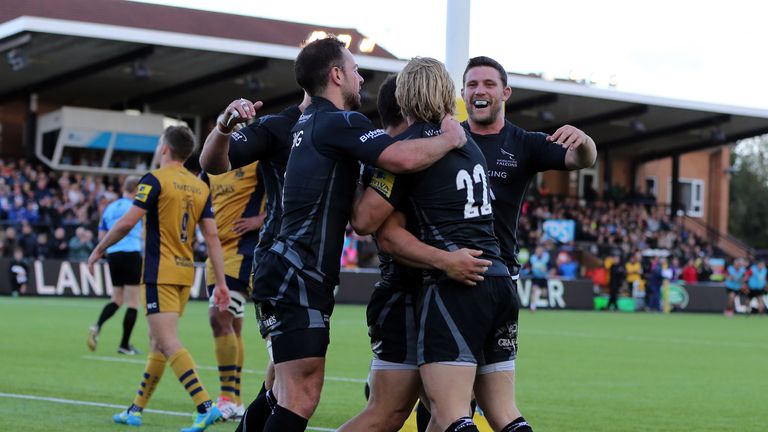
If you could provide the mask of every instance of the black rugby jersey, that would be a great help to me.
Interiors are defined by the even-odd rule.
[[[265,208],[266,216],[262,227],[259,233],[258,249],[269,249],[279,231],[282,212],[282,193],[285,171],[291,148],[291,144],[289,139],[291,130],[301,114],[297,104],[287,108],[278,114],[262,116],[255,122],[232,134],[230,139],[229,158],[233,170],[250,164],[259,160],[259,168],[264,187],[266,203]]]
[[[566,170],[565,157],[567,149],[558,144],[546,140],[547,134],[527,131],[505,120],[505,124],[499,134],[482,135],[470,133],[485,157],[488,169],[488,177],[492,193],[492,203],[495,220],[495,231],[500,243],[502,255],[513,274],[517,274],[520,266],[517,260],[518,245],[517,238],[517,227],[522,204],[531,181],[538,172],[550,170]],[[462,122],[465,129],[469,130],[468,122]]]
[[[421,172],[398,176],[396,181],[403,180],[403,186],[408,192],[408,199],[413,205],[419,224],[419,238],[425,243],[443,250],[454,251],[464,247],[483,251],[482,258],[493,262],[485,276],[509,276],[507,266],[501,259],[499,245],[494,233],[490,191],[486,174],[487,169],[483,154],[469,135],[466,144],[462,147],[451,151],[433,165]],[[440,133],[440,126],[422,122],[418,122],[411,125],[398,139],[413,139],[434,136]],[[380,190],[373,182],[370,186]]]
[[[326,287],[338,285],[341,255],[346,227],[350,216],[355,191],[360,171],[359,161],[374,165],[383,150],[395,141],[382,130],[375,128],[368,118],[357,112],[340,110],[325,98],[313,97],[312,103],[305,111],[292,130],[292,149],[286,170],[283,194],[283,214],[281,228],[272,250],[281,255],[295,268]]]
[[[403,185],[405,179],[401,178],[398,182],[396,177],[388,171],[370,166],[366,166],[363,176],[363,184],[375,190],[379,195],[393,206],[395,210],[404,213],[406,220],[406,229],[415,236],[419,237],[418,222],[412,204],[406,200],[408,189]],[[421,286],[423,273],[420,269],[413,268],[395,261],[392,256],[379,250],[379,266],[382,280],[386,283],[376,288],[404,291],[416,290]]]

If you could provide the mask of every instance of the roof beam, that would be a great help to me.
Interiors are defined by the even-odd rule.
[[[247,63],[199,77],[152,92],[137,96],[121,104],[117,103],[115,108],[120,107],[140,107],[145,104],[149,104],[197,89],[201,87],[219,82],[248,73],[254,73],[264,69],[268,66],[269,60],[265,58],[259,58]]]
[[[529,109],[537,108],[538,107],[552,104],[558,102],[559,95],[552,93],[546,93],[541,95],[532,97],[515,102],[506,104],[505,109],[508,118],[512,113]]]
[[[751,138],[762,135],[768,134],[768,127],[764,127],[743,132],[726,135],[723,141],[718,141],[711,139],[703,140],[696,142],[672,149],[667,149],[642,155],[636,160],[641,163],[673,156],[677,154],[682,154],[702,150],[709,148],[722,146],[729,143],[733,143],[740,140]]]
[[[647,105],[633,105],[628,107],[595,115],[562,122],[564,124],[568,124],[581,129],[597,125],[610,123],[610,122],[627,118],[638,117],[646,113],[649,108]]]
[[[40,81],[0,94],[0,104],[4,102],[25,96],[30,93],[40,92],[86,78],[91,75],[107,70],[124,63],[146,57],[152,54],[154,50],[154,46],[143,46],[134,50],[103,60],[71,70],[62,74],[44,79]]]
[[[631,145],[640,142],[674,135],[692,130],[708,127],[715,126],[729,122],[732,117],[728,114],[717,115],[694,121],[674,125],[652,131],[610,141],[601,142],[598,146],[599,150],[607,148],[613,150]]]

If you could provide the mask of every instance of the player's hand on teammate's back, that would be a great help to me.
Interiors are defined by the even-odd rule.
[[[461,125],[454,117],[450,115],[446,115],[443,119],[441,123],[441,129],[442,135],[445,135],[455,139],[455,148],[460,148],[466,143],[467,139],[465,129]]]
[[[579,147],[587,142],[587,134],[574,126],[568,125],[564,125],[558,129],[555,133],[547,137],[548,142],[549,141],[558,143],[569,150],[575,150]]]
[[[242,235],[248,232],[259,230],[263,226],[266,214],[267,213],[263,213],[257,216],[242,218],[238,219],[233,222],[233,226],[232,231],[239,235]]]
[[[260,101],[253,102],[247,99],[241,98],[235,100],[228,105],[224,113],[219,120],[220,128],[229,131],[231,131],[237,123],[242,123],[252,119],[256,116],[256,113],[264,104]]]
[[[95,248],[90,255],[87,262],[88,269],[91,275],[95,275],[95,265],[99,259],[103,258],[104,253],[97,248]]]
[[[477,258],[482,255],[482,251],[464,248],[445,254],[444,258],[438,267],[446,273],[450,278],[470,286],[475,286],[477,282],[484,280],[483,274],[492,263],[488,260]]]
[[[226,284],[222,283],[216,285],[213,292],[215,305],[218,307],[219,311],[226,311],[230,303],[230,297],[229,290]]]

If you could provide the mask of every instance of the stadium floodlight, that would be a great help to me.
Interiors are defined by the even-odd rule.
[[[6,53],[6,59],[11,68],[12,71],[16,72],[25,69],[28,65],[27,57],[22,48],[14,48]]]
[[[136,60],[133,64],[131,69],[134,77],[137,80],[145,80],[151,77],[151,72],[149,68],[146,64],[144,60]]]
[[[360,42],[358,47],[360,52],[367,53],[372,53],[376,46],[376,43],[372,40],[368,38],[363,38]]]
[[[262,90],[264,86],[260,80],[256,76],[252,75],[248,75],[245,80],[245,85],[249,92],[253,93],[257,93],[258,91]]]
[[[712,130],[710,134],[710,140],[713,142],[718,143],[722,143],[726,141],[726,135],[721,129],[717,128],[717,129]]]
[[[540,110],[538,114],[539,119],[547,123],[551,123],[555,120],[555,116],[553,112],[549,110]]]
[[[308,44],[316,40],[323,39],[327,37],[328,35],[325,31],[319,30],[315,30],[310,34],[305,43]]]
[[[338,40],[344,43],[348,50],[351,45],[352,39],[352,36],[348,34],[340,34],[336,36]]]
[[[645,124],[644,123],[636,119],[631,121],[629,125],[634,132],[639,134],[647,132],[647,128]]]

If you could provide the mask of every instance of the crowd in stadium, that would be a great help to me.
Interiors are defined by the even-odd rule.
[[[102,179],[97,176],[74,173],[49,171],[40,164],[32,164],[23,159],[0,160],[0,219],[3,229],[0,235],[0,253],[4,256],[12,256],[14,248],[21,248],[26,258],[64,258],[76,260],[85,260],[95,244],[95,232],[101,212],[106,205],[116,199],[120,178]]]

